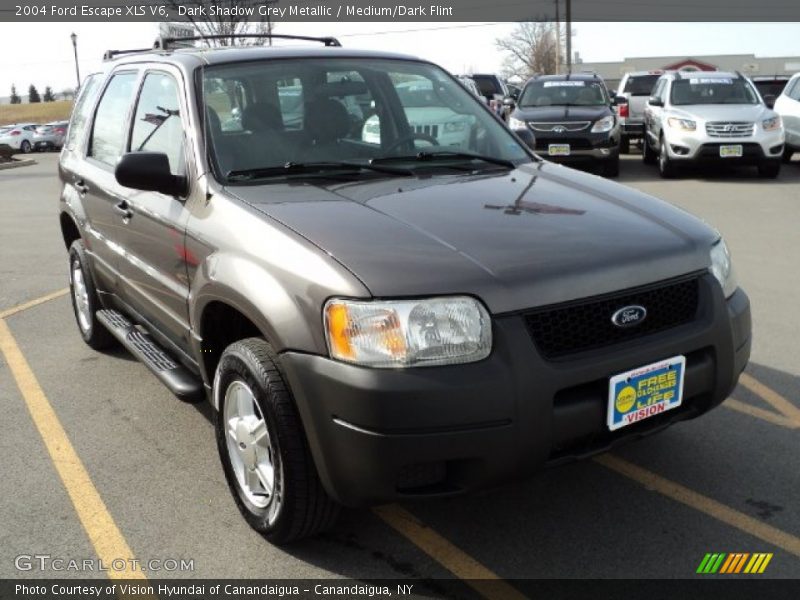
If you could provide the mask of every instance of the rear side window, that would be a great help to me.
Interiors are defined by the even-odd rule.
[[[126,136],[126,119],[136,80],[138,75],[134,72],[126,72],[114,75],[105,90],[96,112],[92,133],[89,155],[102,163],[114,166],[122,153]]]
[[[101,77],[98,75],[91,75],[85,79],[82,86],[72,114],[65,145],[70,152],[76,149],[78,141],[83,138],[83,134],[89,120],[90,112],[97,94]]]
[[[499,87],[495,78],[486,76],[473,76],[473,79],[477,85],[482,95],[487,96],[502,93],[502,91]]]
[[[141,90],[134,118],[130,147],[130,151],[144,151],[165,153],[169,160],[171,172],[176,175],[183,174],[183,158],[184,138],[177,83],[173,77],[165,73],[152,72],[146,75]]]
[[[657,74],[648,75],[634,76],[629,77],[623,90],[623,93],[627,93],[633,96],[650,96],[654,86],[660,76]]]

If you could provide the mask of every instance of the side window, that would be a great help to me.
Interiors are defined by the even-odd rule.
[[[794,79],[792,90],[790,90],[789,95],[794,100],[800,101],[800,77]]]
[[[132,72],[125,72],[113,76],[106,89],[96,111],[89,151],[88,155],[103,163],[114,166],[122,153],[126,136],[126,118],[138,74]]]
[[[668,96],[668,89],[670,84],[668,80],[663,80],[661,86],[660,90],[658,92],[658,96],[662,101],[666,105]]]
[[[177,83],[173,77],[164,73],[151,72],[146,75],[142,85],[134,117],[130,148],[131,151],[145,151],[165,153],[168,157],[171,172],[176,175],[183,174],[183,160],[184,136]]]
[[[303,129],[304,117],[304,103],[303,86],[300,78],[285,78],[277,81],[277,90],[281,115],[285,130],[298,130]]]
[[[99,86],[101,80],[100,76],[95,74],[88,77],[83,83],[77,101],[73,110],[65,143],[66,146],[69,151],[75,151],[79,138],[83,136],[89,117]]]

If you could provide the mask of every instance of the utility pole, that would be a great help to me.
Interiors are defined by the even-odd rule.
[[[572,46],[571,42],[572,30],[571,7],[571,0],[565,0],[566,6],[566,46],[567,72],[571,74],[572,66]]]
[[[556,39],[556,59],[555,74],[560,74],[560,56],[561,52],[560,45],[560,9],[559,4],[560,0],[555,0],[555,17]]]

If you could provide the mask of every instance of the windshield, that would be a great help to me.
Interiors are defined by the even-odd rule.
[[[279,175],[297,177],[308,173],[310,165],[323,165],[329,170],[346,162],[349,175],[387,176],[389,169],[357,171],[354,166],[406,157],[413,162],[424,151],[426,158],[408,168],[430,169],[481,158],[481,168],[495,168],[501,163],[484,160],[527,162],[532,160],[529,154],[503,125],[484,109],[479,101],[444,71],[430,64],[403,60],[338,58],[334,59],[290,59],[217,65],[204,68],[201,84],[210,157],[219,178],[230,183],[250,171],[254,178]]]
[[[673,82],[671,93],[671,104],[676,105],[732,104],[759,104],[759,98],[756,92],[746,80],[737,78],[709,77],[693,77],[686,79],[678,79]]]
[[[526,86],[520,99],[519,105],[523,107],[560,106],[597,106],[604,105],[610,102],[603,84],[599,81],[573,80],[552,80],[548,81],[533,81]]]
[[[646,74],[648,75],[630,76],[622,92],[630,94],[632,96],[649,96],[656,82],[660,76],[659,74]]]

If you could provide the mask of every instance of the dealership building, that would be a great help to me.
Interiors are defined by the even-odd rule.
[[[749,77],[779,75],[792,75],[800,70],[800,57],[757,57],[752,54],[737,54],[735,55],[725,55],[654,57],[642,57],[626,58],[620,62],[584,62],[574,65],[573,71],[594,71],[605,80],[610,89],[615,89],[624,73],[635,71],[666,70],[701,71],[739,71]]]

